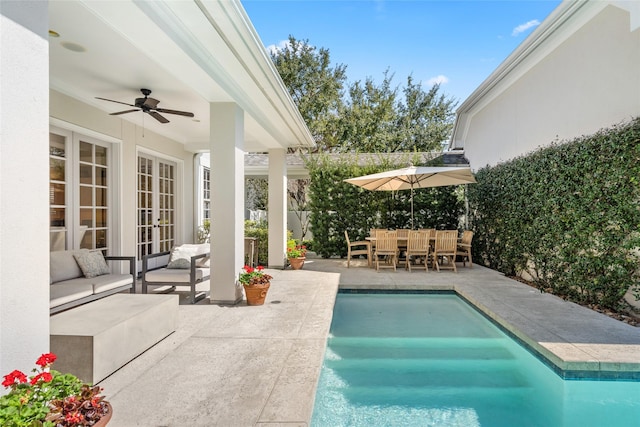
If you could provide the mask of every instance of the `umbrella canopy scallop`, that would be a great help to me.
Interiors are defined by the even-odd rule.
[[[376,191],[386,191],[409,190],[413,189],[476,183],[476,181],[469,167],[438,167],[416,166],[410,166],[405,168],[387,171],[369,175],[346,179],[345,181],[369,190]]]

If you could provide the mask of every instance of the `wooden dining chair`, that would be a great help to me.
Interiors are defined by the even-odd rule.
[[[372,254],[376,246],[376,240],[377,232],[380,231],[384,231],[387,229],[371,228],[370,231],[370,238],[371,236],[374,240],[371,241],[371,242]]]
[[[471,251],[472,241],[474,233],[469,230],[464,230],[461,238],[457,246],[457,255],[462,257],[463,267],[467,259],[469,263],[469,268],[472,268],[473,265],[472,260],[472,255]]]
[[[426,231],[415,231],[411,230],[408,234],[405,263],[405,269],[407,269],[411,272],[412,263],[411,262],[411,258],[413,255],[416,259],[418,258],[423,260],[423,266],[417,266],[414,268],[423,268],[428,272],[428,261],[430,249],[429,242],[430,232]]]
[[[371,257],[371,242],[367,241],[350,241],[347,230],[344,231],[344,232],[348,250],[347,259],[347,267],[350,268],[350,261],[352,256],[359,255],[367,255],[367,263],[370,268],[372,262]]]
[[[458,234],[457,230],[447,230],[443,231],[436,231],[436,236],[434,245],[433,260],[434,266],[438,272],[441,269],[451,269],[455,272],[457,272],[455,261],[456,257],[458,241]],[[447,260],[446,267],[444,263],[445,258]]]
[[[383,230],[385,231],[378,231],[376,237],[376,246],[374,254],[375,254],[376,268],[377,272],[381,267],[380,265],[381,257],[383,261],[387,261],[387,265],[382,268],[392,268],[396,271],[397,258],[398,254],[397,233],[396,231]]]

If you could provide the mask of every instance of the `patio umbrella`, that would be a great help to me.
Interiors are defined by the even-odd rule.
[[[476,181],[469,167],[438,167],[416,166],[410,166],[405,168],[393,170],[347,179],[344,181],[372,191],[384,191],[411,190],[411,227],[413,230],[413,190],[417,188],[424,188],[464,184],[475,183]]]

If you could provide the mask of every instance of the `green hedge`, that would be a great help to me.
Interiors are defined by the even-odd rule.
[[[556,143],[514,160],[480,170],[476,175],[478,184],[469,186],[470,227],[474,232],[474,260],[508,275],[530,275],[541,290],[550,291],[582,304],[596,304],[615,309],[629,288],[637,294],[640,289],[637,272],[640,223],[640,117],[630,122],[564,143]]]
[[[409,153],[406,161],[399,164],[390,162],[382,157],[375,162],[364,166],[357,166],[357,159],[349,158],[333,161],[321,156],[316,156],[307,162],[311,178],[309,202],[311,228],[314,236],[313,250],[322,257],[346,256],[347,248],[344,233],[346,229],[351,240],[362,240],[369,235],[370,228],[410,228],[410,191],[388,192],[369,191],[345,182],[345,179],[397,168],[405,167],[411,158]],[[414,229],[423,228],[457,229],[464,205],[461,191],[456,187],[440,187],[429,189],[417,189],[414,193]]]
[[[266,220],[257,221],[245,220],[244,227],[244,235],[247,237],[254,237],[258,238],[258,265],[262,265],[264,266],[268,265],[268,225]],[[247,263],[248,259],[245,259],[245,263]]]

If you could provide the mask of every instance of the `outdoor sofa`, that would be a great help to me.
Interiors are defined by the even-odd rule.
[[[113,294],[128,290],[135,294],[135,257],[121,256],[103,256],[101,251],[90,251],[86,249],[79,250],[50,251],[50,314],[54,314]],[[107,261],[129,261],[129,273],[122,274],[118,273],[112,273]]]

